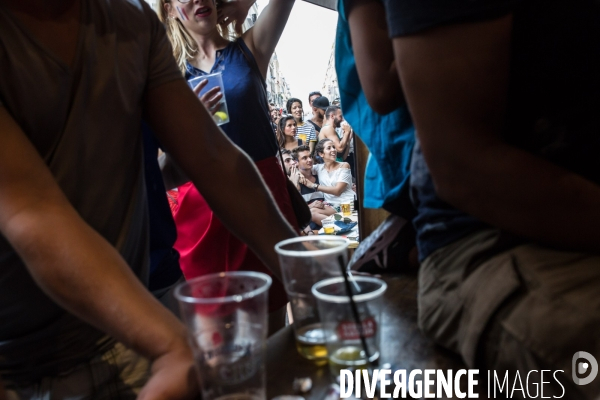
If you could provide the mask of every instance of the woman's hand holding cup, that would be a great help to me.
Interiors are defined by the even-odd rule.
[[[199,97],[204,106],[205,106],[211,115],[213,115],[219,110],[215,106],[219,103],[223,96],[219,86],[215,86]],[[202,90],[208,83],[208,79],[202,79],[198,84],[193,90],[197,97]]]

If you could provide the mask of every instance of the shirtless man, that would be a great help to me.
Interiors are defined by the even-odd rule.
[[[341,108],[337,106],[329,106],[325,112],[325,122],[319,134],[319,141],[323,139],[329,139],[334,143],[338,156],[336,160],[341,162],[345,160],[348,155],[350,149],[349,144],[353,137],[353,131],[349,124],[343,124],[344,119]],[[338,136],[336,129],[342,127],[341,131],[342,137]]]

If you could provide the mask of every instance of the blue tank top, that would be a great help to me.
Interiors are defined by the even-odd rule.
[[[222,50],[217,51],[215,63],[210,71],[206,72],[194,67],[188,63],[186,67],[186,79],[188,80],[195,77],[218,72],[222,73],[223,82],[230,121],[220,127],[232,141],[248,154],[256,162],[268,158],[276,156],[277,150],[277,144],[271,124],[268,103],[266,96],[264,79],[260,74],[254,57],[240,37]]]

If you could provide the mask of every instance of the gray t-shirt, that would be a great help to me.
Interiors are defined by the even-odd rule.
[[[67,197],[86,222],[117,248],[139,278],[146,284],[148,255],[147,213],[143,175],[141,125],[143,96],[147,90],[182,77],[172,56],[171,48],[162,25],[155,14],[143,0],[82,0],[81,21],[77,51],[73,66],[66,65],[41,44],[5,9],[0,9],[0,106],[5,107],[39,152]],[[0,236],[0,374],[9,379],[23,373],[29,379],[35,379],[37,373],[53,374],[94,355],[108,344],[99,342],[103,334],[69,314],[46,296],[35,284],[21,261],[4,237]],[[70,243],[64,243],[65,251],[69,249]]]

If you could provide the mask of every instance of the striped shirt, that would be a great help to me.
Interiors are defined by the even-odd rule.
[[[307,122],[303,122],[305,123],[302,126],[298,125],[297,128],[297,136],[296,136],[298,139],[300,134],[305,134],[307,139],[306,142],[316,142],[317,140],[317,136],[316,131],[313,125]]]

